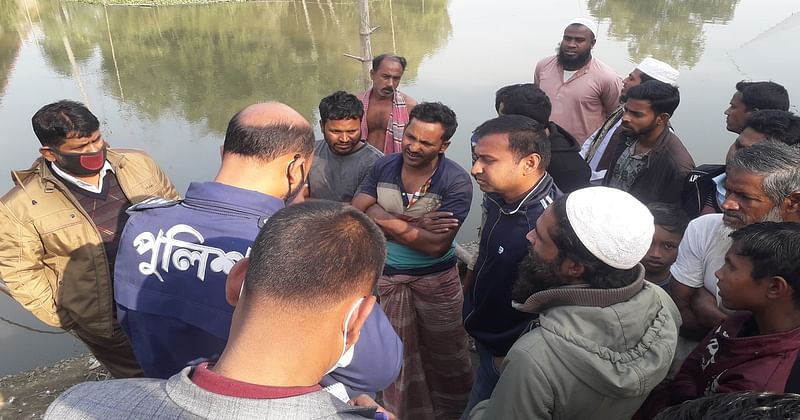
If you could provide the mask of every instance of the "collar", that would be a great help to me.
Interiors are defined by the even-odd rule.
[[[721,206],[725,199],[727,192],[725,187],[726,173],[724,172],[719,175],[713,178],[712,179],[715,184],[716,188],[716,195],[717,203]]]
[[[276,197],[255,191],[215,182],[209,182],[192,182],[187,190],[183,204],[190,207],[217,209],[230,209],[238,212],[247,211],[256,216],[267,218],[285,206],[284,200]]]
[[[527,208],[528,204],[537,201],[545,208],[553,201],[548,194],[553,185],[553,180],[550,174],[545,171],[544,175],[522,199],[508,204],[499,193],[488,193],[484,196],[499,207],[502,214],[511,215],[517,213],[520,209]]]
[[[104,166],[100,169],[99,176],[100,174],[99,181],[97,186],[91,184],[77,178],[60,168],[53,162],[49,166],[55,174],[63,180],[89,192],[100,193],[102,189],[105,175],[110,171],[114,174],[114,170],[108,160],[106,160]]]
[[[253,384],[236,380],[222,376],[208,369],[208,362],[196,366],[191,372],[190,376],[192,383],[205,390],[214,394],[240,398],[257,399],[274,399],[294,397],[320,391],[321,387],[317,384],[305,387],[300,386],[296,387],[277,387]]]
[[[644,268],[641,264],[637,264],[638,275],[635,281],[624,287],[612,289],[602,289],[585,286],[568,286],[549,289],[534,293],[524,303],[512,302],[512,307],[523,312],[538,314],[549,308],[561,306],[605,307],[627,301],[641,291],[644,286]]]

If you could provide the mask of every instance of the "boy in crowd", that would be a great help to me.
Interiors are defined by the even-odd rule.
[[[719,295],[724,306],[736,311],[728,317],[702,341],[688,357],[668,391],[654,394],[651,398],[662,398],[666,404],[677,404],[707,395],[747,390],[780,393],[800,393],[800,369],[797,358],[800,347],[800,294],[796,290],[800,281],[800,223],[786,222],[763,222],[746,226],[732,233],[733,242],[725,257],[725,264],[715,273],[719,281]]]
[[[652,203],[647,206],[654,218],[655,228],[653,240],[647,253],[641,262],[645,268],[645,279],[666,289],[670,278],[669,268],[676,261],[678,253],[678,247],[689,222],[688,218],[685,214],[677,205],[662,203]]]

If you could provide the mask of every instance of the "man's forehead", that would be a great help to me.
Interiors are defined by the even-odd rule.
[[[584,25],[579,24],[575,23],[577,24],[572,24],[566,27],[564,31],[564,35],[569,35],[573,37],[582,37],[587,39],[592,37],[592,31]]]
[[[725,186],[727,190],[739,191],[764,192],[762,184],[763,176],[743,169],[731,168],[727,168],[726,173]]]
[[[403,69],[402,65],[399,60],[392,58],[386,58],[381,61],[377,71],[386,72],[396,72],[403,73]]]

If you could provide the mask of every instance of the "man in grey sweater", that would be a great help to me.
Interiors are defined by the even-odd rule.
[[[213,366],[206,363],[187,368],[167,380],[151,379],[131,379],[79,384],[65,392],[48,409],[45,419],[166,418],[180,419],[187,418],[229,419],[240,418],[293,419],[324,418],[376,418],[377,404],[366,396],[355,398],[349,405],[337,398],[345,389],[322,389],[318,384],[325,374],[350,362],[354,345],[375,302],[371,292],[383,268],[385,241],[379,228],[364,214],[345,204],[317,200],[281,209],[269,219],[254,242],[250,256],[239,261],[230,271],[225,290],[227,300],[235,307],[229,340],[221,357]],[[315,238],[311,247],[307,238]]]

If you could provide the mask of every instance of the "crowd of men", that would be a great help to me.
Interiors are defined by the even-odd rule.
[[[289,106],[276,102],[254,103],[232,116],[225,135],[219,170],[212,181],[192,182],[182,198],[155,162],[143,152],[107,146],[97,118],[82,104],[66,100],[43,106],[31,119],[41,155],[30,169],[11,173],[16,184],[0,201],[0,274],[14,299],[45,323],[73,332],[117,380],[78,384],[52,403],[45,418],[299,418],[500,419],[666,418],[735,402],[742,412],[759,405],[800,406],[784,393],[800,393],[800,258],[800,118],[789,111],[788,92],[776,82],[738,82],[726,113],[728,130],[739,136],[726,148],[725,165],[696,165],[670,121],[680,104],[677,69],[648,57],[623,79],[591,54],[597,29],[593,21],[578,18],[567,25],[557,54],[537,63],[533,82],[501,87],[494,98],[498,116],[474,128],[469,146],[474,160],[469,172],[445,156],[458,126],[456,112],[440,102],[419,102],[397,90],[407,63],[403,57],[383,54],[372,61],[372,88],[356,96],[339,90],[319,102],[320,141],[307,120]],[[474,179],[482,195],[478,253],[459,274],[454,240],[471,209]]]

